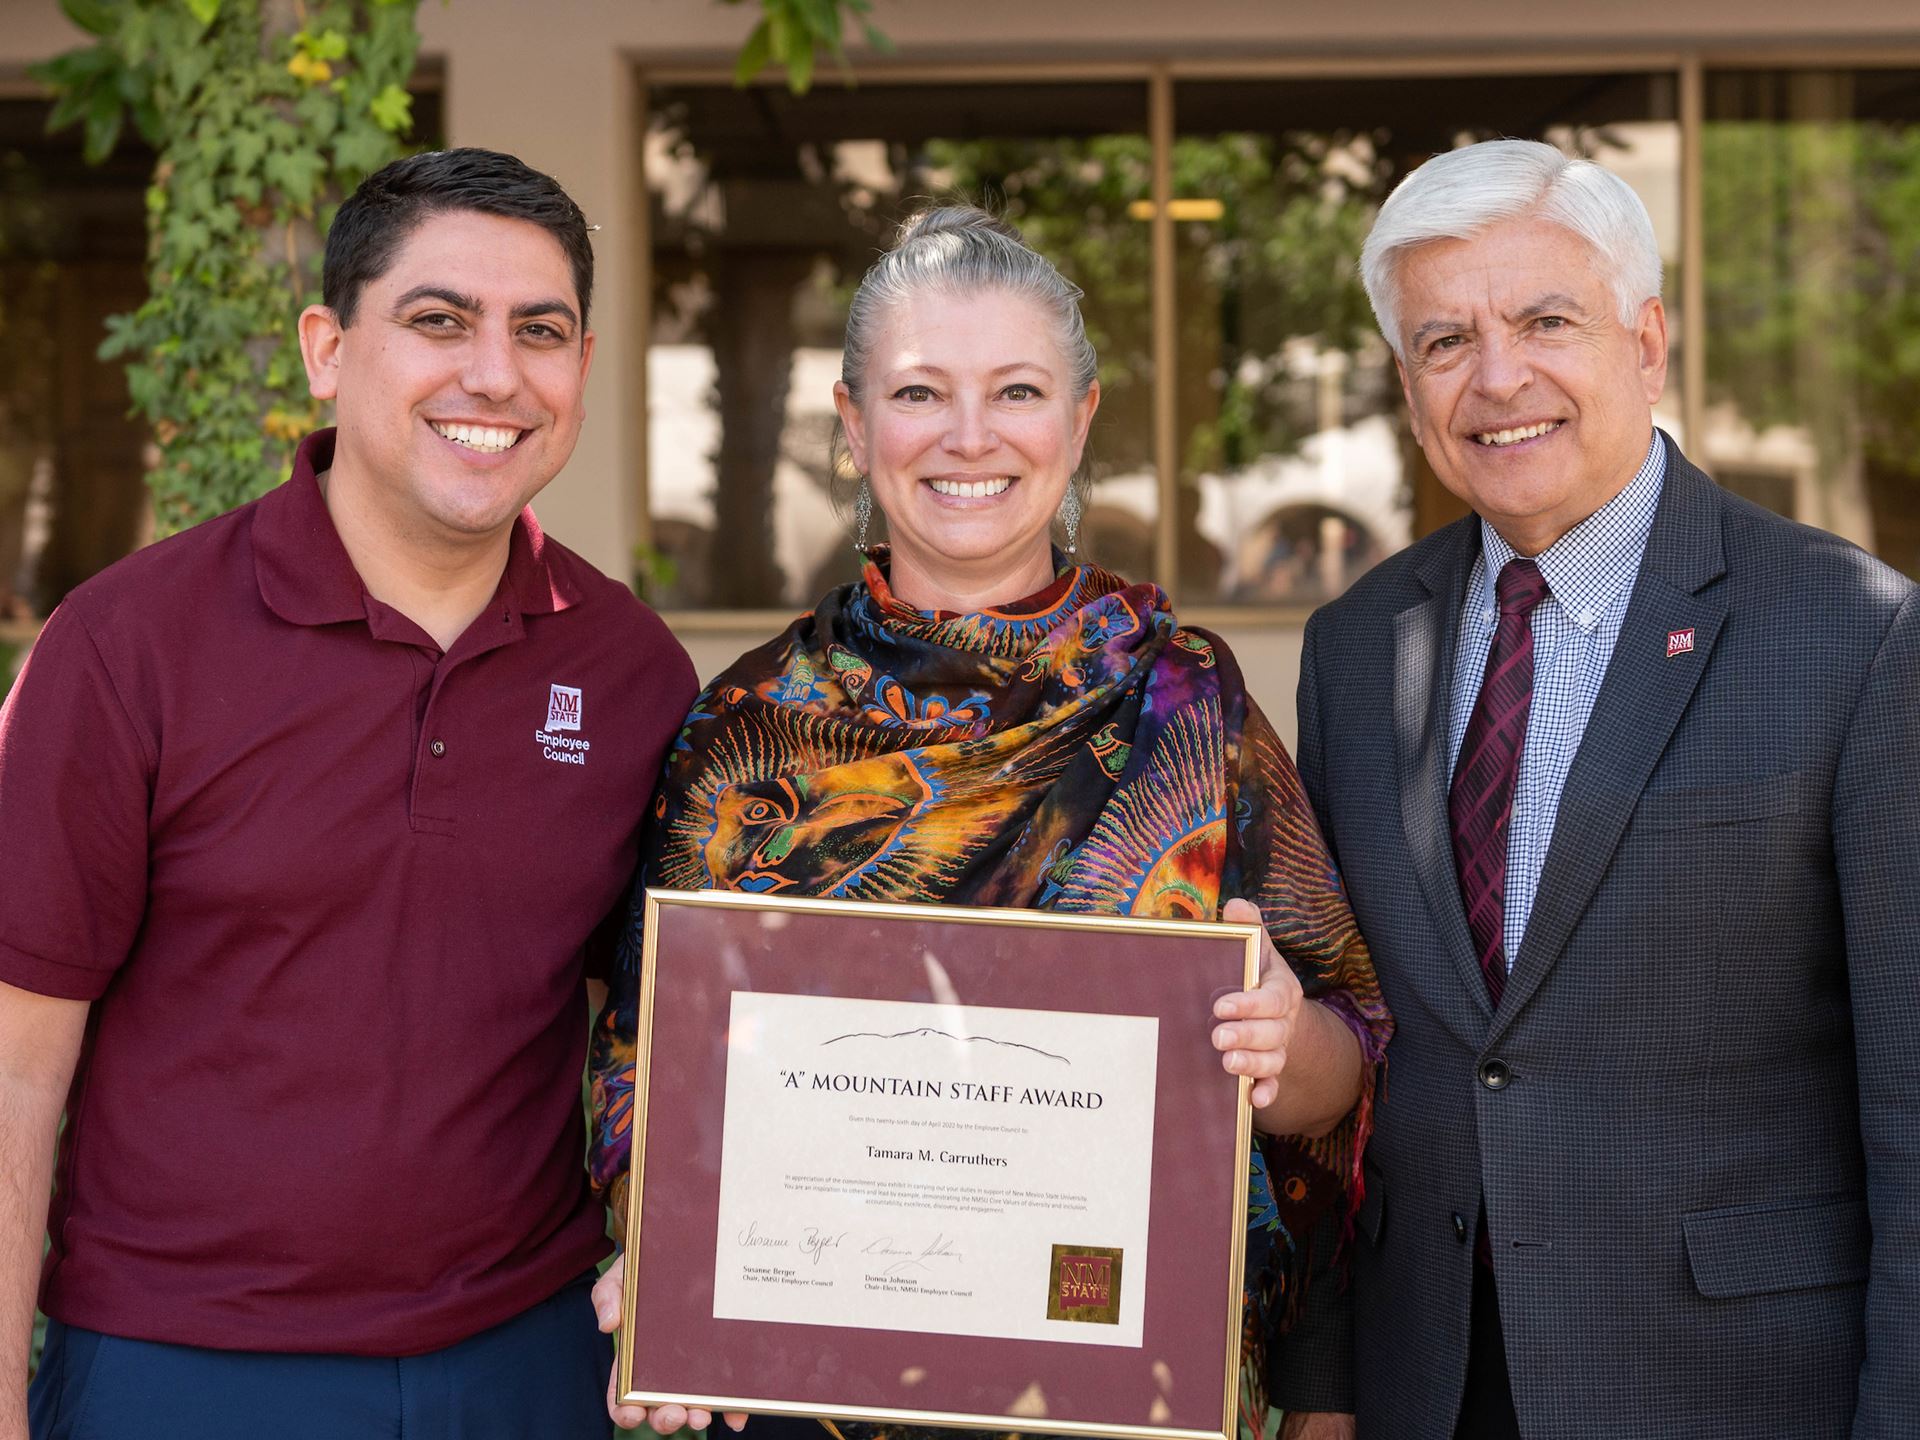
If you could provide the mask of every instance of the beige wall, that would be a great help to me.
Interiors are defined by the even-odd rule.
[[[1614,0],[1599,5],[1550,7],[1533,0],[1476,0],[1464,5],[1438,6],[1419,0],[1367,0],[1348,6],[1312,6],[1263,0],[1067,0],[975,0],[963,5],[921,0],[879,0],[874,17],[896,42],[903,62],[980,57],[997,61],[1073,58],[1138,59],[1149,53],[1232,57],[1308,52],[1512,51],[1519,47],[1617,50],[1629,46],[1723,43],[1805,44],[1913,36],[1917,24],[1911,0],[1841,0],[1819,7],[1782,0]],[[512,24],[547,50],[559,39],[573,55],[608,42],[644,59],[675,61],[699,52],[732,55],[754,22],[758,6],[722,6],[710,0],[453,0],[422,6],[421,24],[431,43],[452,55],[463,37],[484,42],[495,23]]]
[[[26,65],[49,57],[83,42],[87,37],[61,13],[55,0],[0,0],[0,70],[17,70]]]

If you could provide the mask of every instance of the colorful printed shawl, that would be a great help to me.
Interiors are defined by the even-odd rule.
[[[1327,1138],[1278,1140],[1256,1150],[1250,1212],[1246,1407],[1264,1415],[1259,1382],[1263,1335],[1297,1293],[1314,1222],[1336,1204],[1357,1205],[1374,1070],[1391,1030],[1367,953],[1292,763],[1218,640],[1177,626],[1164,593],[1088,566],[1066,568],[1044,592],[1005,609],[964,615],[916,611],[891,596],[879,550],[859,583],[838,589],[772,641],[740,658],[701,693],[671,753],[649,826],[634,903],[593,1049],[593,1181],[624,1218],[643,886],[1054,909],[1069,912],[1214,919],[1228,897],[1251,898],[1308,995],[1335,1010],[1361,1039],[1367,1088],[1353,1115]]]

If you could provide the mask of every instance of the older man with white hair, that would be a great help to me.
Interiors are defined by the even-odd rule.
[[[1388,199],[1362,255],[1363,279],[1398,364],[1414,434],[1440,480],[1477,512],[1384,563],[1309,623],[1299,698],[1300,764],[1396,1017],[1353,1248],[1350,1351],[1336,1314],[1312,1316],[1288,1350],[1279,1393],[1304,1411],[1354,1408],[1365,1440],[1909,1436],[1920,1433],[1920,949],[1920,609],[1913,584],[1847,543],[1725,495],[1651,422],[1669,360],[1659,258],[1646,210],[1621,179],[1545,144],[1493,140],[1431,159]]]

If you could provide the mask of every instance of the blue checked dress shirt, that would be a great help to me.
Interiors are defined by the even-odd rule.
[[[1504,916],[1505,952],[1509,971],[1520,948],[1552,836],[1560,797],[1618,638],[1666,475],[1666,449],[1657,430],[1636,476],[1615,498],[1535,558],[1551,594],[1533,611],[1534,683],[1526,736],[1519,762],[1509,834]],[[1450,689],[1450,776],[1480,687],[1498,619],[1495,583],[1501,568],[1517,554],[1483,518],[1480,552],[1469,577]]]

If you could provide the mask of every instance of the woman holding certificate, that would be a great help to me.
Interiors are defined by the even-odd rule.
[[[917,215],[865,278],[851,304],[838,406],[845,457],[860,480],[851,506],[865,573],[716,677],[697,700],[656,797],[637,889],[710,889],[1261,923],[1270,941],[1260,987],[1218,1001],[1212,1040],[1230,1074],[1251,1076],[1256,1129],[1243,1405],[1259,1412],[1263,1346],[1297,1299],[1316,1222],[1350,1204],[1368,1124],[1371,1080],[1390,1031],[1369,960],[1292,764],[1220,641],[1179,625],[1164,592],[1075,559],[1085,483],[1078,472],[1100,390],[1074,287],[1006,225],[974,208],[949,206]],[[618,1212],[628,1157],[640,932],[632,923],[593,1046],[594,1177]],[[882,517],[890,545],[867,548]]]

